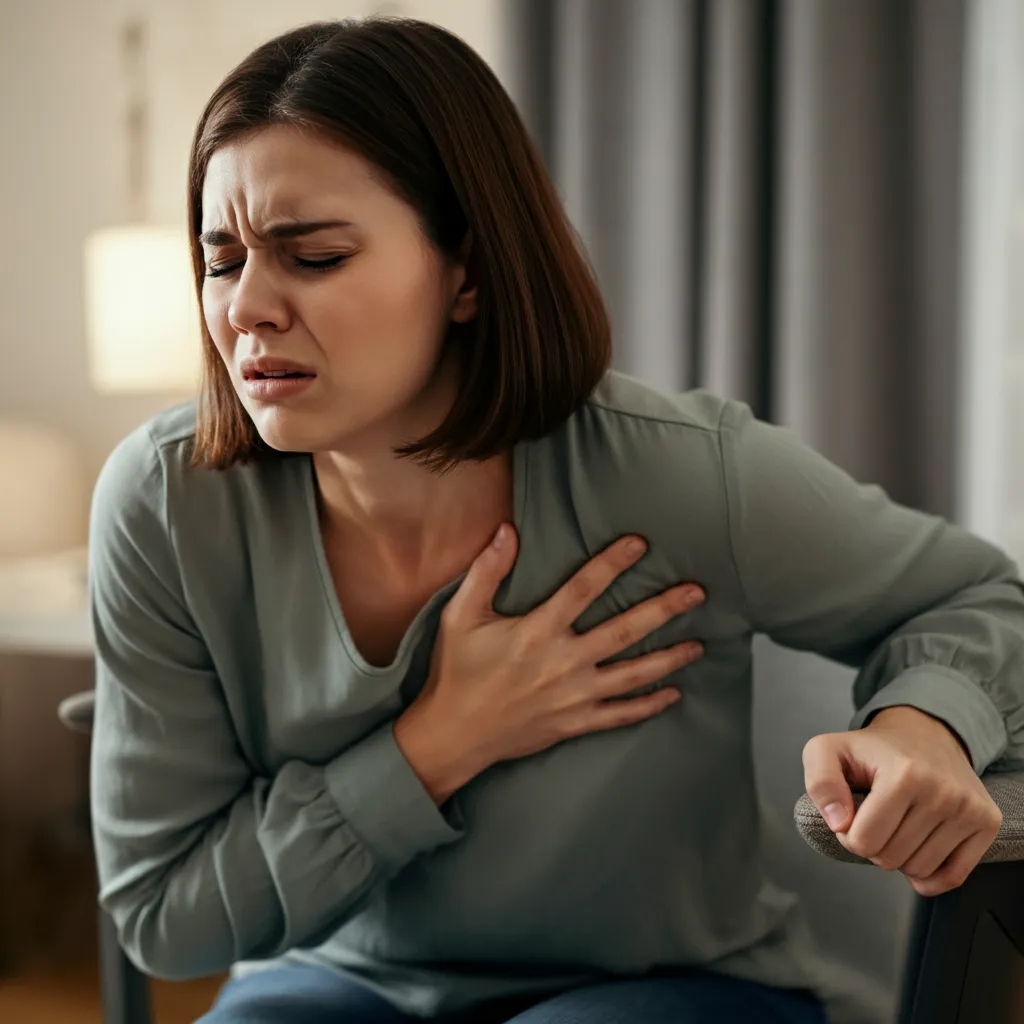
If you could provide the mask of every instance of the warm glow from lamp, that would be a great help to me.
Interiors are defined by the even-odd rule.
[[[85,241],[86,307],[90,376],[96,390],[106,393],[158,391],[194,393],[198,387],[200,360],[200,316],[195,298],[187,234],[184,228],[142,224],[98,230]]]

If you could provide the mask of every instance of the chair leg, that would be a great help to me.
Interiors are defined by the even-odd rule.
[[[147,979],[129,959],[120,945],[113,921],[103,910],[99,911],[99,944],[101,993],[104,1024],[150,1024],[151,1019]]]
[[[962,886],[933,899],[919,899],[905,968],[899,1024],[1017,1024],[1024,1019],[1024,861],[979,865]]]

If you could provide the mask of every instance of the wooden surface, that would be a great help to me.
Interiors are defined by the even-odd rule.
[[[94,968],[82,966],[20,974],[0,979],[0,1021],[16,1024],[101,1024],[98,976]],[[191,1024],[210,1008],[222,981],[221,977],[196,981],[171,983],[156,981],[151,983],[154,1012],[154,1024]]]

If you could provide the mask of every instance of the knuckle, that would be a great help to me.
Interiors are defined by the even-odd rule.
[[[686,661],[689,662],[703,657],[706,651],[704,644],[698,641],[693,641],[688,644],[686,650]]]
[[[635,719],[633,713],[629,710],[617,708],[614,713],[608,716],[605,723],[608,728],[617,729],[632,723]]]
[[[916,892],[923,897],[932,898],[942,894],[945,890],[942,886],[936,883],[930,879],[916,879],[912,880],[912,885]]]
[[[983,817],[984,823],[988,830],[994,835],[998,833],[1002,826],[1003,820],[1003,815],[1001,809],[994,802],[990,801],[989,805],[986,809]]]
[[[571,578],[566,585],[566,592],[571,602],[575,604],[581,604],[587,602],[590,597],[595,594],[596,588],[592,582],[592,572],[582,571]]]
[[[876,843],[859,832],[852,829],[848,832],[846,846],[849,851],[857,855],[866,859],[873,859],[879,856],[881,852]]]
[[[941,782],[937,786],[930,803],[935,812],[943,818],[953,817],[962,810],[963,804],[962,795],[951,786]]]
[[[919,787],[928,783],[928,772],[917,762],[909,758],[903,760],[895,767],[894,774],[896,782],[900,787]]]
[[[634,631],[629,622],[618,622],[613,628],[611,633],[613,641],[617,648],[621,650],[630,647],[634,642]]]
[[[818,734],[807,740],[803,748],[803,758],[805,767],[808,759],[816,759],[828,752],[831,746],[831,734]]]
[[[961,866],[941,868],[933,874],[929,880],[937,886],[943,892],[960,887],[966,880],[970,871]]]

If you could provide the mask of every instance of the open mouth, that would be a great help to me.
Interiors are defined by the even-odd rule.
[[[246,375],[246,379],[252,380],[267,379],[294,378],[302,378],[315,376],[312,374],[300,371],[274,371],[264,372],[256,371]]]

